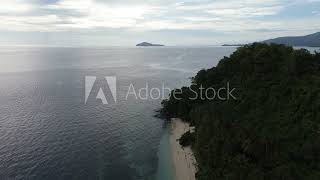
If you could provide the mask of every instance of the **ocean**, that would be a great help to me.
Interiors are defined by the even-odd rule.
[[[235,51],[236,47],[152,47],[148,48],[128,47],[83,47],[79,48],[61,47],[1,47],[0,52],[0,179],[9,180],[136,180],[173,180],[174,173],[171,166],[168,139],[168,126],[165,121],[156,117],[158,111],[161,107],[161,100],[168,95],[168,91],[164,92],[162,97],[157,97],[157,90],[137,98],[134,93],[139,94],[139,90],[149,91],[153,88],[161,90],[165,87],[171,89],[190,84],[190,78],[203,68],[209,68],[216,65],[223,56],[227,56]],[[109,83],[105,84],[105,77],[112,77],[116,82],[116,95],[110,94],[112,87]],[[107,86],[106,91],[102,91],[108,101],[106,104],[96,96],[101,88]],[[95,81],[90,83],[86,77],[96,77]],[[127,91],[133,86],[135,91]]]

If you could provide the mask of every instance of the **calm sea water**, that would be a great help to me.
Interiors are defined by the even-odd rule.
[[[97,48],[1,47],[0,52],[0,179],[55,180],[101,180],[172,180],[166,125],[164,121],[156,118],[156,110],[160,108],[161,99],[136,100],[132,95],[126,100],[127,89],[131,82],[136,89],[144,87],[148,82],[149,88],[165,86],[171,88],[180,87],[189,83],[188,77],[193,77],[198,70],[211,67],[217,64],[218,60],[234,51],[235,47],[199,47],[123,48],[117,47]],[[94,76],[101,79],[106,76],[117,76],[117,103],[105,105],[90,96],[88,103],[84,104],[85,92],[85,79],[87,75]]]

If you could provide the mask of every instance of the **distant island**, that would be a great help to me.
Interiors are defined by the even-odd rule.
[[[224,44],[221,46],[244,46],[246,44]]]
[[[320,47],[320,32],[319,32],[308,35],[302,36],[281,37],[273,39],[270,39],[262,42],[270,44],[268,43],[282,44],[292,46],[299,46],[316,47]]]
[[[146,42],[143,42],[136,45],[137,46],[163,46],[165,45],[158,44],[154,44]]]

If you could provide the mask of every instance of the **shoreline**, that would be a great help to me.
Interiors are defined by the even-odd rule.
[[[191,147],[182,147],[179,143],[178,139],[186,132],[190,130],[189,124],[185,122],[178,118],[172,118],[170,132],[169,138],[170,146],[171,157],[174,170],[174,174],[175,180],[196,180],[195,176],[196,170],[196,162],[195,158],[191,149]]]

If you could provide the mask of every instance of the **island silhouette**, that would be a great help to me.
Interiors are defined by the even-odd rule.
[[[136,45],[137,46],[163,46],[165,45],[158,44],[154,44],[146,42],[143,42]]]

